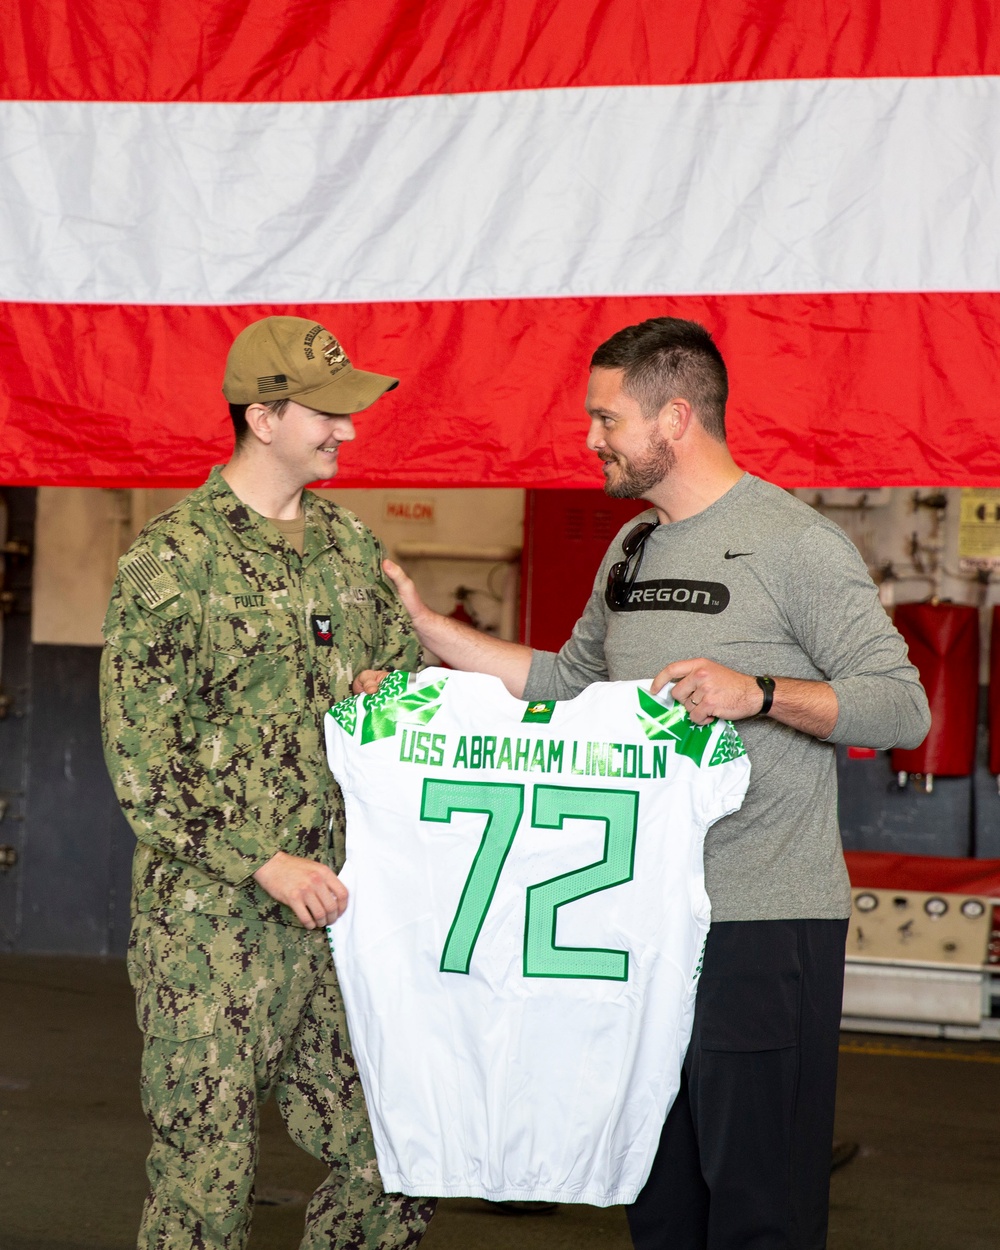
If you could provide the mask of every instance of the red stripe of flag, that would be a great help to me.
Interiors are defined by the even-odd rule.
[[[0,97],[7,99],[177,101],[318,101],[495,90],[801,78],[973,75],[1000,73],[1000,3],[996,0],[884,0],[878,4],[844,0],[701,0],[701,4],[658,0],[547,0],[440,0],[432,5],[423,0],[351,0],[292,6],[272,0],[203,0],[188,5],[172,0],[34,0],[7,7],[0,56]]]
[[[699,318],[716,333],[733,375],[729,425],[734,453],[743,466],[785,486],[1000,485],[1000,441],[996,437],[995,400],[1000,391],[1000,299],[996,295],[932,293],[466,301],[223,308],[10,304],[0,336],[0,481],[10,484],[192,486],[230,452],[231,432],[220,388],[224,359],[234,335],[256,317],[283,312],[316,317],[336,332],[357,364],[399,376],[403,384],[358,418],[359,439],[344,451],[339,485],[599,487],[595,458],[584,448],[586,423],[582,406],[590,351],[614,330],[651,315],[668,314]]]

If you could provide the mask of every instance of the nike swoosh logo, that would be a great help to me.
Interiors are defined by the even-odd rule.
[[[728,560],[754,554],[753,552],[731,552],[728,549],[723,557]]]

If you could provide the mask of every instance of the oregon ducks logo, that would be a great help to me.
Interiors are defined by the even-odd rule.
[[[522,717],[522,723],[540,723],[547,724],[551,721],[555,706],[556,700],[543,700],[528,704]]]

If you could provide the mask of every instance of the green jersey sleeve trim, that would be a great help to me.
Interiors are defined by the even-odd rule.
[[[416,675],[399,671],[388,674],[375,695],[368,695],[363,698],[364,716],[361,739],[362,745],[394,736],[400,723],[425,725],[431,721],[441,707],[440,698],[448,678],[411,690]]]
[[[730,721],[719,721],[706,725],[698,725],[692,722],[686,709],[678,702],[666,707],[651,695],[640,688],[637,692],[640,709],[636,717],[650,740],[673,740],[677,754],[689,757],[699,768],[714,735],[714,747],[707,766],[721,765],[746,753],[742,740]]]
[[[416,674],[403,671],[395,671],[388,674],[373,695],[353,696],[340,701],[329,709],[329,714],[349,737],[355,738],[361,710],[361,744],[365,745],[395,736],[399,725],[427,725],[442,707],[440,698],[448,678],[414,689]]]
[[[350,696],[334,704],[328,712],[348,736],[353,737],[355,733],[357,723],[358,701],[356,696]]]
[[[709,767],[724,764],[747,754],[741,737],[731,722],[719,722],[721,729],[712,755],[709,761]]]

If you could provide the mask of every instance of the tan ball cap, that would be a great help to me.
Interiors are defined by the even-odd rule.
[[[289,316],[271,316],[251,324],[237,336],[228,355],[222,390],[228,402],[238,404],[260,403],[288,398],[319,411],[350,414],[366,409],[383,394],[398,385],[398,379],[357,369],[351,363],[340,344],[328,330],[311,320]]]

